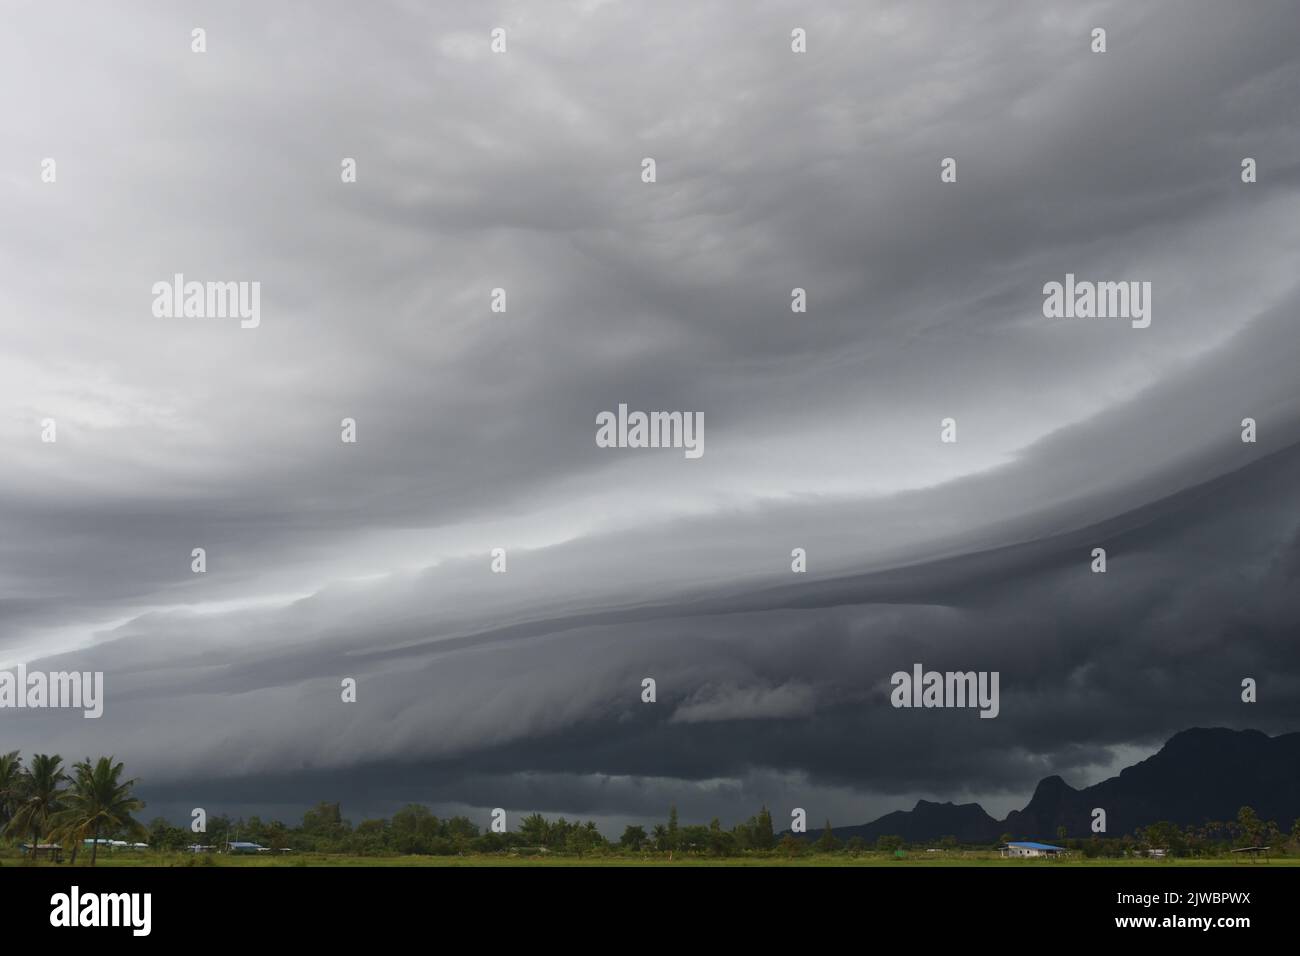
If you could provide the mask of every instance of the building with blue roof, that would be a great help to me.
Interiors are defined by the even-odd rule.
[[[1029,841],[1016,841],[1007,843],[1001,850],[1001,856],[1006,857],[1028,858],[1035,857],[1054,857],[1065,852],[1065,848],[1047,844]]]

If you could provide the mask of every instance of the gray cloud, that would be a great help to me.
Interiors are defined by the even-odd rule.
[[[1285,637],[1297,569],[1297,282],[1287,253],[1300,239],[1297,27],[1289,5],[955,4],[682,4],[654,18],[632,3],[555,3],[294,7],[177,5],[126,26],[110,11],[25,6],[0,42],[0,78],[14,95],[0,188],[13,227],[0,237],[6,347],[0,359],[0,664],[105,670],[110,694],[102,721],[61,713],[5,713],[2,749],[117,752],[166,806],[205,791],[239,807],[293,807],[341,791],[369,813],[409,798],[479,809],[505,803],[620,821],[666,800],[731,820],[796,797],[852,823],[918,795],[1012,802],[1046,772],[1092,778],[1191,724],[1295,730],[1300,670]],[[892,710],[888,675],[913,663],[1002,671],[1002,716]],[[619,404],[704,412],[705,458],[595,448],[594,415]],[[1041,286],[1066,274],[1153,282],[1153,326],[1043,319]],[[151,316],[149,286],[172,274],[263,283],[263,327]],[[1261,702],[1248,711],[1233,690],[1244,675],[1261,680]],[[1101,544],[1112,556],[1107,576],[1087,573],[1087,552]],[[1109,28],[1110,53],[1086,52],[1092,25]],[[490,55],[487,32],[506,26],[510,53]],[[490,548],[509,549],[509,573],[488,573]],[[1259,159],[1260,183],[1238,182],[1243,155]],[[788,53],[793,25],[809,30],[809,54]],[[958,184],[938,183],[941,157],[958,158]],[[938,442],[939,419],[958,418],[959,443]],[[359,679],[358,704],[339,703],[341,677]],[[790,575],[791,548],[808,549],[809,574]],[[1259,444],[1237,440],[1244,416],[1259,419]],[[338,182],[341,157],[358,158],[358,183]],[[338,442],[342,417],[358,419],[358,445]],[[791,287],[808,289],[809,314],[789,312]],[[191,27],[208,29],[209,53],[189,53]],[[639,182],[641,157],[657,157],[659,183]],[[209,573],[190,574],[191,548],[208,549]],[[641,677],[657,678],[659,703],[640,703]],[[59,160],[58,184],[38,180],[43,156]],[[59,420],[58,444],[38,441],[43,417]],[[487,311],[494,286],[508,288],[508,312]]]

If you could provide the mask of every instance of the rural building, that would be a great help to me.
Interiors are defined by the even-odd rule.
[[[112,840],[105,838],[99,838],[98,840],[91,838],[87,838],[82,841],[83,848],[92,849],[98,844],[99,849],[118,850],[136,850],[147,849],[148,845],[144,843],[133,843],[121,840]]]
[[[37,844],[35,848],[34,858],[39,858],[43,855],[47,857],[54,862],[62,862],[62,848],[60,844],[54,843],[46,843],[42,844]],[[23,852],[28,853],[32,852],[32,844],[23,843],[20,847]]]
[[[254,854],[263,851],[265,848],[258,844],[250,842],[232,842],[228,844],[228,852],[235,854]]]
[[[1011,858],[1054,857],[1065,852],[1064,848],[1046,844],[1026,841],[1027,842],[1010,842],[1001,848],[1001,856]]]

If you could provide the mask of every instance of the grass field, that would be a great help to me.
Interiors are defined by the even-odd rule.
[[[1004,859],[987,851],[955,851],[943,854],[909,854],[901,859],[888,854],[866,852],[853,856],[845,854],[811,854],[792,858],[772,856],[719,858],[677,855],[671,860],[662,855],[635,857],[616,855],[577,857],[565,856],[472,855],[462,856],[362,856],[318,853],[238,855],[210,854],[197,857],[189,854],[144,851],[101,854],[96,867],[313,867],[631,867],[887,867],[902,868],[967,867],[1046,868],[1075,867],[1098,868],[1117,867],[1150,869],[1300,865],[1300,856],[1278,856],[1252,863],[1224,857],[1201,859],[1086,859],[1080,856],[1060,860],[1032,859]],[[0,850],[0,868],[19,868],[33,865],[13,850]],[[70,863],[55,864],[42,860],[34,866],[71,869]],[[88,857],[79,856],[76,868],[90,865]]]

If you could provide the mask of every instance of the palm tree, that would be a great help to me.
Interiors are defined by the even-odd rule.
[[[668,848],[668,832],[667,827],[663,824],[655,824],[652,828],[652,839],[656,850],[663,850]]]
[[[147,837],[147,828],[130,815],[144,808],[145,803],[131,794],[136,783],[134,779],[123,781],[119,779],[124,765],[110,757],[101,757],[92,765],[89,758],[76,763],[72,789],[65,801],[66,808],[58,814],[55,823],[60,832],[79,844],[89,835],[93,840],[91,866],[95,866],[100,833],[124,832],[126,836],[138,839]]]
[[[0,831],[7,827],[13,816],[18,802],[22,779],[22,766],[18,751],[0,755]]]
[[[66,792],[59,785],[68,779],[61,766],[61,757],[56,755],[35,754],[32,759],[31,765],[22,777],[19,798],[6,830],[16,834],[32,833],[32,858],[35,859],[41,831],[45,829],[52,815],[60,809],[62,799]]]

